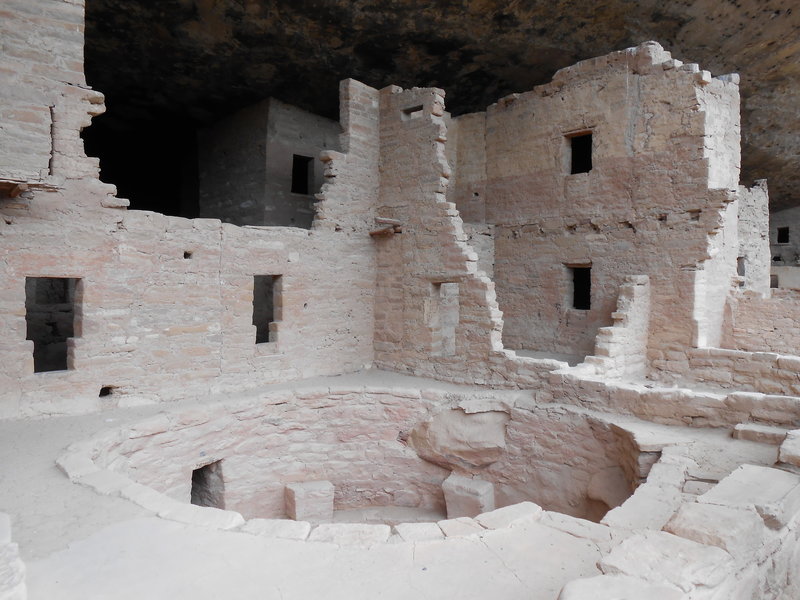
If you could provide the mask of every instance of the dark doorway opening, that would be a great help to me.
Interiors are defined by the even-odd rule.
[[[585,133],[570,137],[571,157],[571,174],[586,173],[592,170],[592,133]]]
[[[573,308],[583,310],[589,310],[591,307],[591,267],[571,267],[572,275],[573,293],[572,304]]]
[[[83,130],[82,135],[87,155],[100,158],[101,180],[116,185],[118,197],[129,199],[131,210],[147,210],[167,215],[194,218],[199,215],[199,184],[196,127],[191,121],[173,117],[167,117],[145,121],[126,121],[102,116],[93,120],[92,126]]]
[[[69,368],[68,340],[75,336],[76,296],[80,279],[72,278],[27,277],[25,286],[26,298],[25,302],[26,314],[26,339],[34,341],[34,372],[41,372],[65,370]]]
[[[777,243],[782,244],[789,243],[789,227],[777,227]]]
[[[255,275],[253,290],[253,324],[256,328],[256,343],[277,342],[276,322],[278,321],[277,312],[279,305],[280,275]]]
[[[223,509],[225,508],[224,497],[224,481],[222,475],[222,461],[215,461],[192,471],[191,503],[198,506],[213,507]]]
[[[299,194],[308,195],[310,192],[313,176],[313,158],[295,154],[293,156],[291,192]]]

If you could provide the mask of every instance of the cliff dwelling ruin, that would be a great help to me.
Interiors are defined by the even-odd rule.
[[[406,43],[411,26],[376,16],[374,37],[353,37],[368,6],[314,3],[315,27],[281,3],[170,0],[157,8],[100,0],[8,0],[0,10],[0,433],[0,600],[127,598],[420,598],[576,600],[796,600],[800,595],[800,287],[800,229],[789,163],[763,159],[773,147],[752,109],[765,91],[736,73],[715,72],[651,40],[566,59],[541,51],[541,65],[503,70],[504,54],[486,55],[498,78],[463,71],[454,79],[453,110],[437,82],[478,55],[427,41],[428,57],[449,57],[414,73],[421,81],[377,81],[403,70],[403,53],[388,54],[375,35]],[[120,31],[150,10],[164,17],[137,46]],[[297,57],[318,25],[327,41],[318,48],[319,72]],[[497,8],[486,13],[502,41],[522,24]],[[295,74],[289,77],[271,53],[284,35]],[[159,89],[160,54],[175,67]],[[792,10],[774,9],[771,18],[793,27]],[[689,19],[672,40],[700,36]],[[336,115],[332,74],[343,71]],[[415,28],[424,28],[429,8],[420,8]],[[771,182],[752,176],[763,163]]]

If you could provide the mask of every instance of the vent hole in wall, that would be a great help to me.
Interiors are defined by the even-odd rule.
[[[223,509],[225,508],[224,495],[224,483],[222,475],[222,460],[202,466],[192,471],[191,503],[198,506],[213,507]]]

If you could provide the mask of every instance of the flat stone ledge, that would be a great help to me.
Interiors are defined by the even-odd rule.
[[[631,600],[635,599],[660,600],[684,600],[685,596],[680,589],[667,585],[655,585],[639,578],[623,575],[601,575],[593,577],[574,580],[565,585],[557,600]]]
[[[599,566],[605,574],[640,577],[655,585],[673,586],[688,593],[699,587],[712,588],[720,584],[735,571],[733,558],[725,551],[716,547],[708,546],[661,531],[656,532],[652,531],[634,535],[624,540],[599,562]]]
[[[523,502],[498,509],[478,515],[475,519],[480,525],[487,529],[494,529],[510,528],[517,524],[524,522],[529,522],[537,520],[542,516],[543,510],[540,506],[532,502]]]
[[[394,530],[404,542],[432,541],[444,540],[445,536],[441,529],[436,523],[430,522],[419,523],[402,523],[394,526]]]
[[[304,521],[298,521],[286,519],[265,519],[255,518],[247,521],[241,528],[242,532],[260,536],[302,541],[307,539],[311,530],[311,523]]]
[[[308,542],[323,542],[332,543],[343,546],[349,546],[368,547],[373,545],[387,542],[392,529],[387,525],[377,524],[325,523],[317,526],[309,535]]]
[[[800,430],[792,430],[787,433],[785,439],[780,447],[779,454],[779,461],[785,463],[800,467]]]
[[[211,528],[225,530],[234,529],[244,524],[245,520],[238,512],[223,510],[211,507],[202,507],[189,504],[184,504],[174,500],[174,505],[170,507],[158,512],[156,516],[183,523]]]
[[[664,531],[702,544],[718,547],[726,551],[742,563],[749,561],[761,546],[766,529],[762,520],[755,511],[710,504],[694,503],[684,503],[665,527]]]
[[[735,439],[739,439],[775,445],[779,445],[783,442],[787,435],[787,429],[773,426],[764,425],[753,423],[740,423],[735,426],[732,435]]]
[[[446,537],[461,537],[481,534],[487,530],[475,520],[468,517],[459,517],[459,518],[444,520],[438,522],[437,524]]]
[[[782,470],[751,465],[742,465],[721,481],[714,487],[696,500],[701,503],[715,504],[737,508],[754,508],[771,529],[781,529],[800,512],[800,476]]]

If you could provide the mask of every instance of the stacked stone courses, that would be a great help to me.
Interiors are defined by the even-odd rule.
[[[451,117],[441,88],[374,88],[353,80],[341,81],[339,124],[268,100],[205,130],[204,193],[226,217],[189,219],[133,209],[100,174],[99,159],[86,156],[80,132],[105,110],[103,94],[87,86],[83,73],[83,0],[5,0],[0,13],[0,446],[8,457],[0,498],[0,600],[48,597],[60,579],[64,599],[86,597],[92,578],[133,594],[109,565],[135,553],[114,532],[151,528],[163,540],[204,539],[210,557],[218,541],[236,557],[259,551],[304,565],[322,555],[320,572],[286,598],[334,589],[342,553],[356,566],[398,551],[393,569],[437,597],[448,597],[449,568],[474,582],[457,596],[478,598],[496,584],[499,596],[581,600],[626,597],[789,600],[800,596],[800,318],[798,291],[770,289],[770,230],[767,183],[740,186],[739,75],[714,76],[649,42],[559,70],[549,84],[501,99],[482,112]],[[72,319],[64,370],[40,371],[34,363],[34,342],[50,314],[32,326],[32,279],[75,279],[62,319]],[[317,148],[314,197],[294,198],[281,179],[298,138]],[[268,341],[256,342],[254,277],[272,278]],[[215,463],[217,482],[208,505],[191,505],[197,472]],[[221,161],[214,154],[236,148],[242,131],[267,149]],[[389,567],[367,576],[351,568],[364,597],[375,597],[374,580],[393,577]],[[563,567],[522,580],[548,547]],[[575,137],[590,136],[588,168],[574,169]],[[289,227],[245,223],[278,212]],[[205,561],[196,541],[185,542],[189,560]],[[108,548],[108,562],[93,560],[89,547]],[[208,595],[230,567],[209,574]],[[504,563],[483,581],[483,563]],[[179,568],[161,575],[176,584]],[[63,571],[75,559],[88,568]],[[385,597],[408,597],[398,586]],[[193,580],[185,589],[204,598]],[[272,573],[292,585],[291,573]]]

